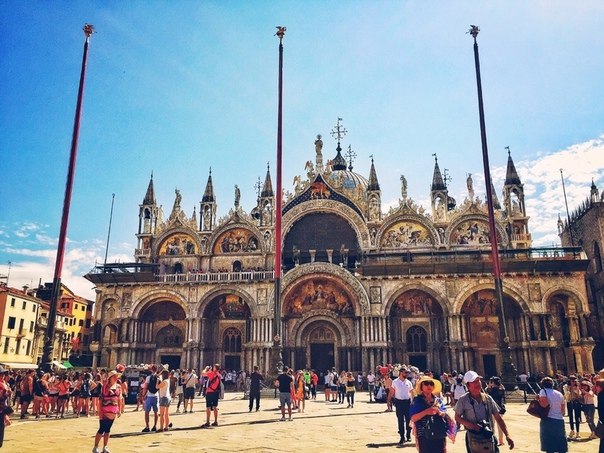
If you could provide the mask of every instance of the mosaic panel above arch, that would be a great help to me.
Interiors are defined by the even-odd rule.
[[[206,307],[204,311],[203,317],[209,319],[248,319],[251,315],[251,310],[243,298],[236,294],[222,294],[215,297]]]
[[[470,219],[462,222],[456,225],[450,234],[450,245],[481,245],[490,244],[489,229],[488,221],[476,219]],[[496,229],[497,238],[499,243],[502,243],[502,239],[500,231]]]
[[[444,315],[442,309],[439,303],[430,295],[423,291],[414,289],[412,290],[406,291],[398,296],[393,303],[390,310],[390,315],[397,317],[431,316],[433,315],[440,316]]]
[[[256,235],[249,230],[244,228],[233,228],[221,234],[214,243],[213,252],[215,254],[234,253],[251,252],[255,252],[259,250],[260,242]]]
[[[383,248],[396,248],[413,246],[434,245],[435,241],[429,230],[423,225],[417,222],[407,220],[403,220],[395,223],[382,233],[380,246]]]
[[[191,235],[182,233],[176,233],[170,235],[164,239],[160,245],[159,250],[159,255],[171,255],[175,256],[182,255],[193,255],[199,252],[195,240]]]
[[[327,310],[342,315],[354,315],[354,309],[351,296],[342,284],[336,281],[326,278],[318,278],[308,279],[297,285],[290,291],[283,305],[283,311],[284,315],[295,316],[300,316],[306,313],[317,310]]]
[[[482,289],[471,294],[464,302],[462,306],[461,313],[472,317],[489,316],[498,316],[500,312],[499,304],[494,290],[490,289]],[[522,311],[519,303],[504,293],[503,298],[504,307],[506,317],[517,317],[521,315]]]

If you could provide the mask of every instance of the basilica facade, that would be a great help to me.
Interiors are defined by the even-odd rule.
[[[140,207],[134,263],[100,266],[86,276],[97,287],[95,338],[100,342],[99,365],[112,367],[116,364],[167,363],[173,368],[199,368],[216,362],[229,369],[251,369],[256,364],[265,372],[273,370],[273,336],[280,331],[283,362],[296,368],[310,367],[322,371],[333,366],[342,370],[367,371],[382,363],[406,363],[437,371],[474,369],[488,376],[502,371],[502,345],[509,345],[513,362],[519,371],[581,371],[593,369],[590,311],[585,286],[586,257],[580,248],[533,248],[522,183],[510,155],[501,203],[494,199],[496,226],[503,276],[503,304],[495,298],[487,206],[474,192],[472,177],[467,178],[467,194],[460,204],[452,198],[435,159],[429,207],[418,206],[407,194],[407,179],[402,175],[399,204],[384,212],[379,181],[373,159],[368,177],[356,173],[342,155],[340,141],[330,160],[323,159],[323,143],[319,135],[302,175],[295,177],[291,191],[285,190],[282,214],[282,275],[279,303],[275,305],[275,196],[269,169],[255,204],[248,213],[240,204],[237,186],[233,208],[219,219],[211,171],[197,212],[187,215],[180,206],[181,195],[177,189],[171,212],[166,219],[155,197],[153,176]]]

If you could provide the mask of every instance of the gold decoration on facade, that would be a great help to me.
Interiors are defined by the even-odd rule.
[[[242,228],[236,228],[227,231],[220,235],[215,243],[213,253],[217,254],[228,253],[255,252],[259,249],[259,240],[253,233],[246,229]]]
[[[390,248],[394,248],[414,246],[425,245],[434,245],[434,240],[425,226],[415,222],[401,221],[396,223],[387,229],[382,236],[381,247]]]
[[[284,305],[286,314],[299,315],[311,311],[325,309],[341,314],[353,314],[353,306],[348,292],[336,282],[323,278],[317,278],[310,281],[305,282],[293,290]]]
[[[195,242],[191,236],[187,234],[172,234],[163,241],[159,249],[159,255],[192,255],[197,253]]]

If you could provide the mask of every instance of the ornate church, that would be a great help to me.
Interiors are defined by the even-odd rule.
[[[580,248],[533,248],[523,186],[510,154],[501,202],[494,200],[497,239],[499,244],[503,284],[503,304],[495,297],[487,206],[474,192],[471,174],[467,179],[467,194],[460,204],[450,194],[436,157],[430,191],[430,208],[419,206],[407,194],[407,179],[402,175],[399,204],[384,212],[378,175],[373,160],[367,177],[354,172],[342,153],[340,124],[338,120],[334,158],[324,161],[321,135],[315,140],[314,160],[308,160],[303,174],[295,177],[292,191],[284,191],[282,214],[282,276],[279,303],[275,305],[275,197],[269,168],[255,204],[248,213],[240,204],[239,188],[235,186],[235,203],[226,216],[219,218],[211,171],[197,212],[187,215],[181,208],[181,195],[177,189],[170,214],[166,219],[155,197],[153,175],[140,207],[134,263],[99,266],[85,277],[97,286],[95,339],[100,342],[99,365],[111,367],[117,364],[163,363],[175,368],[199,368],[217,362],[229,369],[251,370],[254,364],[266,372],[272,370],[273,334],[280,331],[283,362],[296,368],[311,367],[321,372],[332,366],[342,370],[366,371],[384,363],[405,363],[436,371],[475,369],[486,376],[502,373],[502,345],[508,345],[516,370],[536,372],[581,372],[593,369],[592,316],[589,309],[585,283],[588,260]]]

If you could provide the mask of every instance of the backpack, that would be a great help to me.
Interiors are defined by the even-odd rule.
[[[157,375],[153,374],[150,377],[149,383],[147,387],[147,391],[151,393],[157,393],[158,390],[157,385],[158,380]]]

